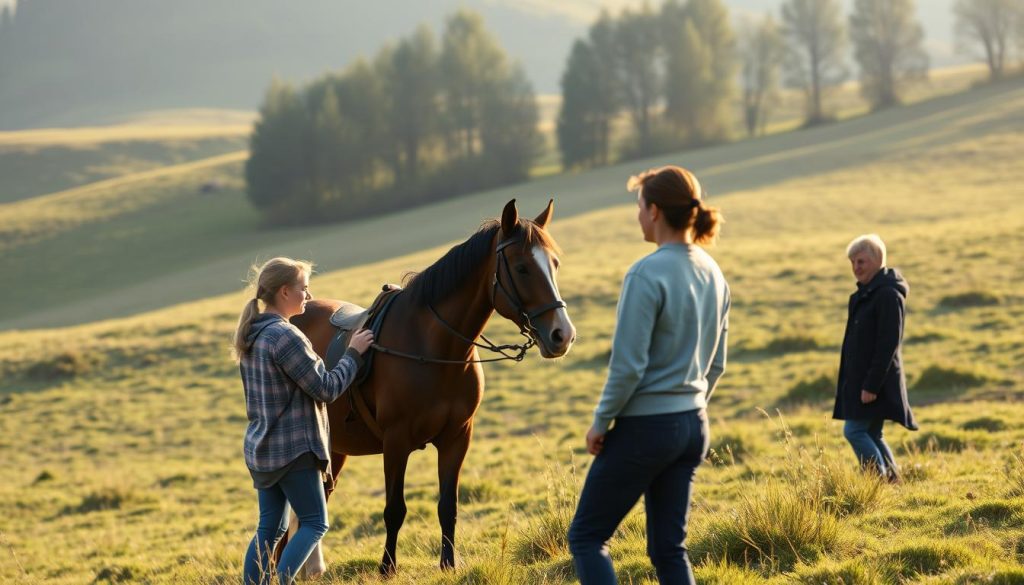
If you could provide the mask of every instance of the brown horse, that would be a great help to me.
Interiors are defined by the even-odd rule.
[[[440,568],[453,568],[459,474],[471,440],[473,420],[484,391],[484,377],[476,342],[494,311],[517,325],[546,359],[566,355],[575,339],[575,332],[557,288],[558,246],[545,229],[552,216],[552,203],[533,221],[519,218],[514,199],[505,206],[500,221],[494,219],[411,280],[393,302],[376,339],[377,350],[369,377],[348,392],[359,392],[364,398],[381,435],[380,439],[359,415],[351,412],[351,402],[344,397],[328,406],[334,478],[339,474],[348,456],[383,453],[386,491],[385,509],[386,543],[379,571],[388,576],[396,570],[396,538],[405,518],[404,477],[410,453],[431,443],[438,451],[439,500],[438,513],[441,529]],[[305,314],[292,320],[308,336],[318,354],[324,357],[335,330],[328,320],[341,301],[321,300],[308,302]]]

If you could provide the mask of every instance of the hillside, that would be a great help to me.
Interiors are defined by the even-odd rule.
[[[696,168],[728,222],[714,253],[732,285],[731,362],[711,407],[714,453],[698,473],[690,545],[700,584],[1011,584],[1024,582],[1024,407],[1023,275],[1019,262],[1024,250],[1024,86],[994,87],[824,128],[540,181],[369,222],[273,235],[279,239],[206,258],[189,238],[181,238],[181,254],[201,263],[138,285],[116,281],[91,300],[49,310],[63,318],[144,310],[138,296],[172,294],[182,304],[125,318],[49,330],[0,332],[0,458],[8,463],[7,479],[0,486],[0,581],[30,583],[234,583],[256,515],[255,498],[239,452],[245,415],[236,370],[227,355],[228,339],[243,300],[236,286],[252,256],[276,251],[310,256],[324,267],[311,283],[315,294],[367,302],[379,284],[426,265],[516,194],[525,213],[537,211],[548,192],[556,196],[554,235],[565,250],[559,282],[580,337],[575,349],[561,361],[487,366],[487,389],[463,475],[457,547],[459,570],[447,575],[437,572],[436,478],[433,449],[412,456],[407,483],[409,515],[399,541],[399,584],[575,583],[563,536],[588,461],[581,442],[603,379],[620,281],[629,263],[652,249],[639,240],[632,200],[622,187],[628,173],[668,160]],[[829,420],[831,387],[852,279],[842,250],[851,236],[875,230],[889,243],[890,264],[900,268],[911,283],[905,360],[921,432],[886,429],[906,474],[902,486],[876,485],[859,478],[839,425]],[[329,583],[373,583],[383,537],[380,458],[351,458],[329,510],[332,526],[325,539]],[[622,583],[653,584],[642,542],[643,508],[637,508],[611,544]],[[151,223],[182,219],[156,206],[139,216]],[[118,232],[104,254],[142,241]],[[389,234],[370,251],[352,244],[375,232]],[[514,331],[495,320],[494,338],[510,338]],[[188,287],[203,291],[189,302]]]
[[[903,152],[906,140],[932,145],[986,131],[986,125],[953,131],[948,120],[982,118],[1022,103],[1024,84],[1019,80],[854,119],[839,124],[623,164],[582,173],[551,176],[518,185],[364,221],[288,229],[267,229],[245,200],[240,172],[241,153],[234,159],[216,157],[113,179],[101,186],[84,186],[58,194],[0,205],[0,271],[24,285],[12,290],[0,310],[0,329],[50,327],[132,314],[232,291],[244,277],[244,269],[256,258],[281,253],[314,258],[324,271],[370,263],[450,242],[456,235],[473,229],[482,218],[494,214],[513,196],[536,207],[553,195],[560,217],[567,217],[629,200],[623,188],[626,177],[644,167],[678,161],[698,171],[713,198],[738,191],[774,186],[793,178],[852,168]],[[215,193],[202,193],[201,185],[213,181],[221,187]],[[103,283],[93,276],[98,272],[105,274]]]

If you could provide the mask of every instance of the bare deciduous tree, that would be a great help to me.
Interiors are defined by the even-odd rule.
[[[962,47],[973,51],[980,43],[992,78],[997,79],[1003,75],[1011,38],[1014,33],[1013,29],[1019,16],[1021,0],[957,0],[954,9],[956,21],[956,33]]]
[[[770,108],[777,97],[780,65],[785,53],[785,44],[776,22],[769,16],[759,23],[749,22],[741,29],[739,48],[742,72],[744,119],[748,135],[753,136],[759,132],[763,133]]]
[[[789,84],[804,90],[807,98],[806,121],[809,125],[824,120],[823,99],[825,90],[844,81],[848,73],[844,64],[845,34],[838,0],[787,0],[782,6],[782,31],[787,41],[786,73]]]
[[[875,109],[886,107],[898,103],[900,86],[908,80],[922,77],[927,74],[929,59],[923,48],[924,30],[915,18],[914,0],[855,0],[853,12],[850,16],[850,34],[854,47],[854,56],[859,65],[862,93]]]

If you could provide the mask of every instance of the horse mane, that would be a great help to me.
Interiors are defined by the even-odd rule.
[[[492,242],[497,231],[501,229],[500,220],[490,220],[483,223],[478,230],[463,242],[452,247],[445,255],[421,272],[407,273],[404,278],[405,294],[416,306],[424,306],[434,303],[451,295],[465,284],[466,279],[475,272],[493,251]],[[524,249],[538,245],[557,254],[561,252],[556,242],[547,232],[531,220],[519,219],[512,237],[522,237]]]

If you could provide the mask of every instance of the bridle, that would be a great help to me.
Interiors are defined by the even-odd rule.
[[[563,300],[558,299],[531,311],[526,310],[516,287],[505,251],[511,245],[524,242],[522,238],[509,238],[499,243],[495,248],[496,262],[490,293],[491,306],[497,311],[496,298],[499,290],[512,308],[519,321],[512,320],[519,328],[519,334],[526,338],[525,343],[497,345],[482,334],[478,337],[486,343],[481,343],[462,334],[439,314],[432,304],[427,305],[436,320],[457,338],[478,348],[502,355],[496,358],[469,360],[447,360],[416,355],[390,349],[374,343],[372,348],[382,353],[413,360],[421,363],[458,364],[483,363],[510,360],[517,362],[523,361],[529,349],[537,344],[538,331],[532,321],[546,312],[568,307]],[[508,282],[508,287],[502,283],[502,272]]]

